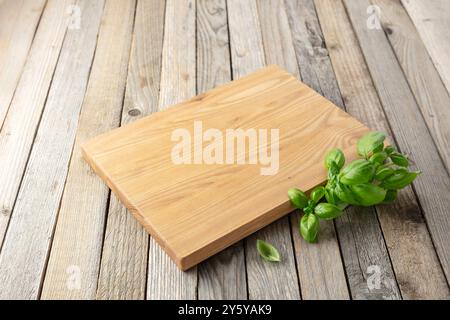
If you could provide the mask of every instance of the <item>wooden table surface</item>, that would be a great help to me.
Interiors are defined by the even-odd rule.
[[[450,256],[450,4],[447,0],[89,0],[0,0],[0,299],[395,299],[449,298]],[[413,185],[401,191],[395,204],[366,208],[351,207],[337,221],[322,221],[319,242],[307,245],[298,233],[298,211],[281,219],[186,272],[181,272],[82,159],[80,145],[91,137],[165,108],[230,80],[239,78],[268,64],[278,64],[371,128],[385,131],[401,151],[410,155],[414,168],[424,171]],[[282,257],[282,263],[267,263],[257,255],[255,239],[266,240],[278,248]]]

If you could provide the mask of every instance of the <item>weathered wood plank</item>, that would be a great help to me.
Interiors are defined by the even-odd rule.
[[[231,72],[229,44],[226,0],[199,0],[197,4],[197,92],[201,93],[231,80]],[[198,299],[246,299],[247,295],[245,264],[245,260],[241,241],[207,260],[198,266]]]
[[[399,147],[403,152],[409,154],[414,161],[413,168],[422,169],[423,173],[414,183],[414,188],[419,201],[444,271],[449,280],[450,270],[450,219],[447,212],[450,205],[450,198],[446,195],[450,189],[450,179],[418,107],[413,95],[384,32],[380,30],[367,28],[366,21],[367,17],[366,8],[371,4],[367,1],[345,1],[346,8],[374,83],[377,92]]]
[[[228,0],[228,18],[230,37],[230,45],[232,64],[233,78],[237,79],[261,68],[265,65],[264,51],[262,41],[257,9],[255,0],[246,1]]]
[[[380,7],[382,14],[380,15],[381,23],[408,81],[412,91],[422,112],[424,118],[447,168],[450,171],[450,96],[433,64],[417,31],[401,4],[399,0],[390,1],[388,0],[376,0],[372,2]],[[450,57],[450,51],[449,50],[448,55]]]
[[[243,300],[247,299],[247,283],[245,267],[245,259],[243,249],[243,242],[241,241],[220,252],[198,266],[199,275],[198,294],[198,299],[202,300],[213,299],[236,299]]]
[[[97,299],[144,299],[146,290],[147,262],[149,236],[134,217],[126,209],[112,192],[110,201],[102,255],[97,295]],[[138,0],[135,18],[134,36],[129,65],[126,90],[121,122],[122,125],[136,120],[157,110],[159,91],[165,7],[165,0],[152,1],[144,0]]]
[[[247,271],[248,291],[249,299],[299,299],[300,297],[293,254],[292,243],[289,232],[289,222],[286,217],[251,235],[244,241]],[[264,53],[263,41],[257,5],[256,1],[234,1],[228,1],[231,52],[233,75],[235,79],[239,78],[253,71],[263,67],[266,63]],[[256,248],[256,240],[260,238],[269,242],[279,249],[283,257],[283,262],[276,264],[267,263],[260,258]],[[266,4],[272,7],[274,3],[260,3],[261,7],[261,12],[266,19],[277,19],[277,17],[268,17]]]
[[[377,211],[392,262],[396,277],[399,281],[401,292],[404,298],[418,297],[425,298],[429,295],[436,297],[445,296],[445,280],[441,270],[439,274],[439,264],[425,224],[411,188],[407,188],[400,193],[395,205],[378,206]],[[390,129],[359,46],[342,2],[326,0],[316,0],[316,6],[339,86],[348,112],[375,129],[384,131],[392,136]],[[375,262],[365,263],[364,269],[371,265],[378,266],[382,276],[382,287],[385,287],[387,267]],[[367,278],[367,270],[356,271],[364,268],[354,268],[355,273]],[[343,250],[344,260],[348,260],[346,256],[347,251]],[[351,227],[357,222],[352,219]],[[405,216],[410,217],[405,224]],[[339,223],[348,223],[342,219]],[[418,237],[422,241],[416,241]]]
[[[72,4],[74,0],[50,0],[46,7],[25,65],[7,116],[4,121],[0,134],[0,175],[2,179],[0,186],[0,247],[3,240],[27,161],[49,89],[68,22],[68,17],[65,13],[68,5]]]
[[[196,94],[196,40],[195,36],[196,24],[195,18],[196,2],[192,0],[185,1],[181,3],[175,0],[166,0],[166,7],[162,61],[160,92],[158,110],[163,110],[169,106],[192,97]],[[147,291],[147,299],[195,299],[197,295],[197,268],[195,267],[186,272],[180,271],[170,258],[159,246],[155,240],[151,237],[150,242]]]
[[[402,298],[399,290],[379,223],[377,219],[376,211],[372,208],[362,208],[352,207],[347,209],[344,215],[336,220],[336,224],[339,236],[339,240],[347,274],[351,293],[353,299],[372,300],[398,300]]]
[[[333,75],[333,70],[329,59],[327,50],[324,46],[323,38],[316,14],[313,1],[309,0],[285,0],[286,10],[290,26],[292,31],[293,41],[302,80],[312,88],[330,100],[339,107],[343,107],[343,104],[336,81]]]
[[[299,223],[298,215],[294,213],[291,217],[291,225],[297,260],[301,291],[303,299],[349,299],[349,294],[335,229],[333,222],[327,221],[321,221],[321,231],[318,243],[314,244],[308,244],[300,237],[298,229]],[[342,107],[343,105],[330,62],[323,41],[319,24],[312,1],[302,0],[286,0],[285,3],[288,19],[292,34],[294,47],[302,81],[333,102],[338,106]]]
[[[231,71],[229,45],[228,26],[226,0],[199,0],[197,3],[197,67],[197,89],[199,93],[205,92],[219,85],[226,83],[231,80]]]
[[[374,208],[362,208],[350,207],[342,217],[336,220],[340,243],[351,292],[353,299],[400,299],[401,297],[392,268],[387,250]],[[380,126],[376,119],[383,119],[381,106],[370,108],[362,108],[367,105],[366,101],[376,100],[376,94],[371,86],[371,81],[363,62],[355,65],[358,61],[358,52],[354,53],[357,43],[352,32],[351,26],[345,18],[345,11],[340,1],[315,1],[316,7],[323,33],[327,43],[336,76],[347,111],[373,128],[386,131],[387,126]],[[350,66],[336,62],[336,48],[341,46],[348,47],[341,59],[355,62]],[[369,286],[368,281],[373,272],[381,271],[381,281],[380,286]],[[352,86],[356,86],[358,90],[354,90]]]
[[[7,113],[22,71],[40,19],[47,0],[8,0],[0,3],[0,129],[2,125]]]
[[[264,49],[265,59],[267,64],[275,64],[280,66],[300,80],[299,69],[291,31],[284,3],[276,0],[269,0],[267,1],[258,1],[258,10]]]
[[[449,290],[444,273],[440,264],[419,205],[412,189],[408,188],[400,193],[396,201],[392,206],[378,206],[377,209],[382,228],[385,236],[385,240],[389,250],[397,281],[401,291],[403,299],[449,299],[450,295]]]
[[[2,288],[0,298],[37,299],[53,230],[66,177],[80,109],[87,84],[90,67],[93,58],[103,7],[103,1],[81,1],[79,5],[84,14],[83,25],[79,30],[68,30],[60,55],[44,112],[40,124],[14,209],[2,252],[0,256],[0,267],[1,273],[0,280]]]
[[[135,5],[135,1],[107,0],[105,6],[98,38],[97,48],[81,113],[76,138],[58,218],[41,297],[45,299],[95,299],[98,278],[108,194],[108,189],[104,184],[90,169],[81,156],[80,145],[86,140],[119,125],[124,93],[130,51]]]
[[[450,47],[450,18],[450,3],[446,0],[434,0],[430,1],[410,0],[401,0],[403,5],[407,11],[417,29],[428,52],[446,87],[448,92],[450,92],[450,71],[448,67],[449,63]]]

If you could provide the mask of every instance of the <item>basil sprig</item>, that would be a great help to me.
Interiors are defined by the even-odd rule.
[[[348,205],[369,206],[391,202],[396,199],[398,191],[412,183],[420,173],[420,171],[411,171],[407,169],[409,161],[407,156],[399,152],[392,146],[385,146],[386,135],[382,132],[374,131],[366,134],[357,142],[357,152],[363,158],[355,160],[344,167],[345,157],[341,149],[333,149],[327,153],[324,163],[328,173],[326,185],[314,188],[308,196],[298,188],[291,188],[288,192],[289,199],[294,207],[303,210],[304,214],[300,221],[299,231],[302,236],[307,242],[315,242],[320,226],[320,219],[329,220],[340,216]]]

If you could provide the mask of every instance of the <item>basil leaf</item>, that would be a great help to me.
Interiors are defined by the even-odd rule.
[[[394,190],[401,189],[412,183],[415,179],[421,172],[419,171],[411,172],[407,172],[409,171],[405,170],[397,169],[394,174],[384,180],[380,185],[380,187],[391,190]]]
[[[340,174],[340,181],[344,184],[350,185],[357,184],[365,183],[372,180],[373,176],[375,172],[375,166],[370,162],[363,159],[359,159],[354,161],[345,167]]]
[[[344,185],[345,184],[338,183],[335,189],[334,190],[338,198],[342,201],[349,204],[355,205],[359,205],[359,203],[356,197],[348,186]]]
[[[356,197],[359,204],[363,206],[370,206],[378,204],[382,202],[385,198],[386,194],[386,190],[378,186],[374,185],[370,183],[363,184],[353,185],[349,187],[353,193]]]
[[[384,141],[386,137],[385,133],[377,131],[371,131],[363,136],[358,142],[357,144],[357,148],[358,154],[364,157],[364,158],[368,158],[371,153],[379,152],[379,151],[383,150],[384,142]]]
[[[304,192],[297,188],[290,188],[288,191],[288,196],[290,200],[294,207],[301,209],[305,208],[307,204],[308,200],[308,198]]]
[[[387,158],[388,156],[386,152],[382,151],[375,153],[369,158],[369,161],[375,164],[383,164]]]
[[[319,219],[313,214],[304,214],[300,222],[300,232],[302,236],[306,241],[311,243],[315,241],[319,230]]]
[[[335,218],[341,215],[342,211],[335,205],[328,203],[320,203],[315,207],[314,211],[316,216],[322,219],[326,219],[326,220]]]
[[[331,180],[335,178],[339,173],[340,172],[340,168],[338,166],[335,162],[331,162],[330,166],[328,170],[328,174],[327,175],[329,180]]]
[[[392,146],[389,146],[385,147],[384,151],[389,155],[394,152],[396,152],[396,149]]]
[[[325,188],[322,186],[320,186],[313,189],[310,195],[310,197],[314,204],[318,203],[321,198],[325,195]]]
[[[379,181],[381,181],[394,174],[395,172],[395,170],[391,168],[382,166],[381,166],[376,170],[375,175],[375,179]]]
[[[396,199],[397,195],[397,190],[387,190],[386,195],[383,201],[383,203],[388,203],[392,202]]]
[[[334,186],[333,188],[327,187],[325,190],[325,197],[327,202],[336,205],[339,199],[334,191]]]
[[[258,253],[259,253],[261,257],[270,262],[279,262],[280,260],[280,255],[277,249],[270,244],[262,240],[257,240],[256,244]]]
[[[335,163],[339,170],[340,169],[343,167],[343,166],[345,162],[345,157],[341,149],[336,148],[329,151],[325,159],[325,167],[328,169],[330,169],[332,165],[333,161]]]
[[[305,214],[309,214],[313,213],[313,207],[311,206],[306,206],[308,207],[304,208],[304,212]]]
[[[399,166],[404,167],[408,167],[409,163],[408,159],[403,155],[398,153],[393,153],[389,156],[393,163],[394,163]]]
[[[346,203],[341,201],[337,201],[339,202],[335,205],[342,211],[350,204],[348,204]]]

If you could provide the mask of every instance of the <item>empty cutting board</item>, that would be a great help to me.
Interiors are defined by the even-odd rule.
[[[322,160],[329,149],[338,147],[344,150],[348,161],[356,157],[355,143],[368,129],[362,124],[283,70],[276,66],[270,66],[238,80],[214,89],[175,106],[99,136],[83,145],[83,155],[95,171],[117,195],[130,211],[157,241],[182,270],[187,269],[288,213],[293,210],[287,196],[287,189],[296,186],[306,191],[324,182],[327,176]],[[237,133],[236,129],[241,129],[240,133],[248,134],[244,147],[237,148],[239,139],[231,139],[231,133]],[[276,161],[276,150],[279,150],[278,167]],[[181,154],[183,140],[186,153]],[[200,134],[194,135],[194,125]],[[278,129],[278,149],[276,135]],[[221,140],[224,148],[219,148]],[[221,164],[221,151],[224,159]]]

